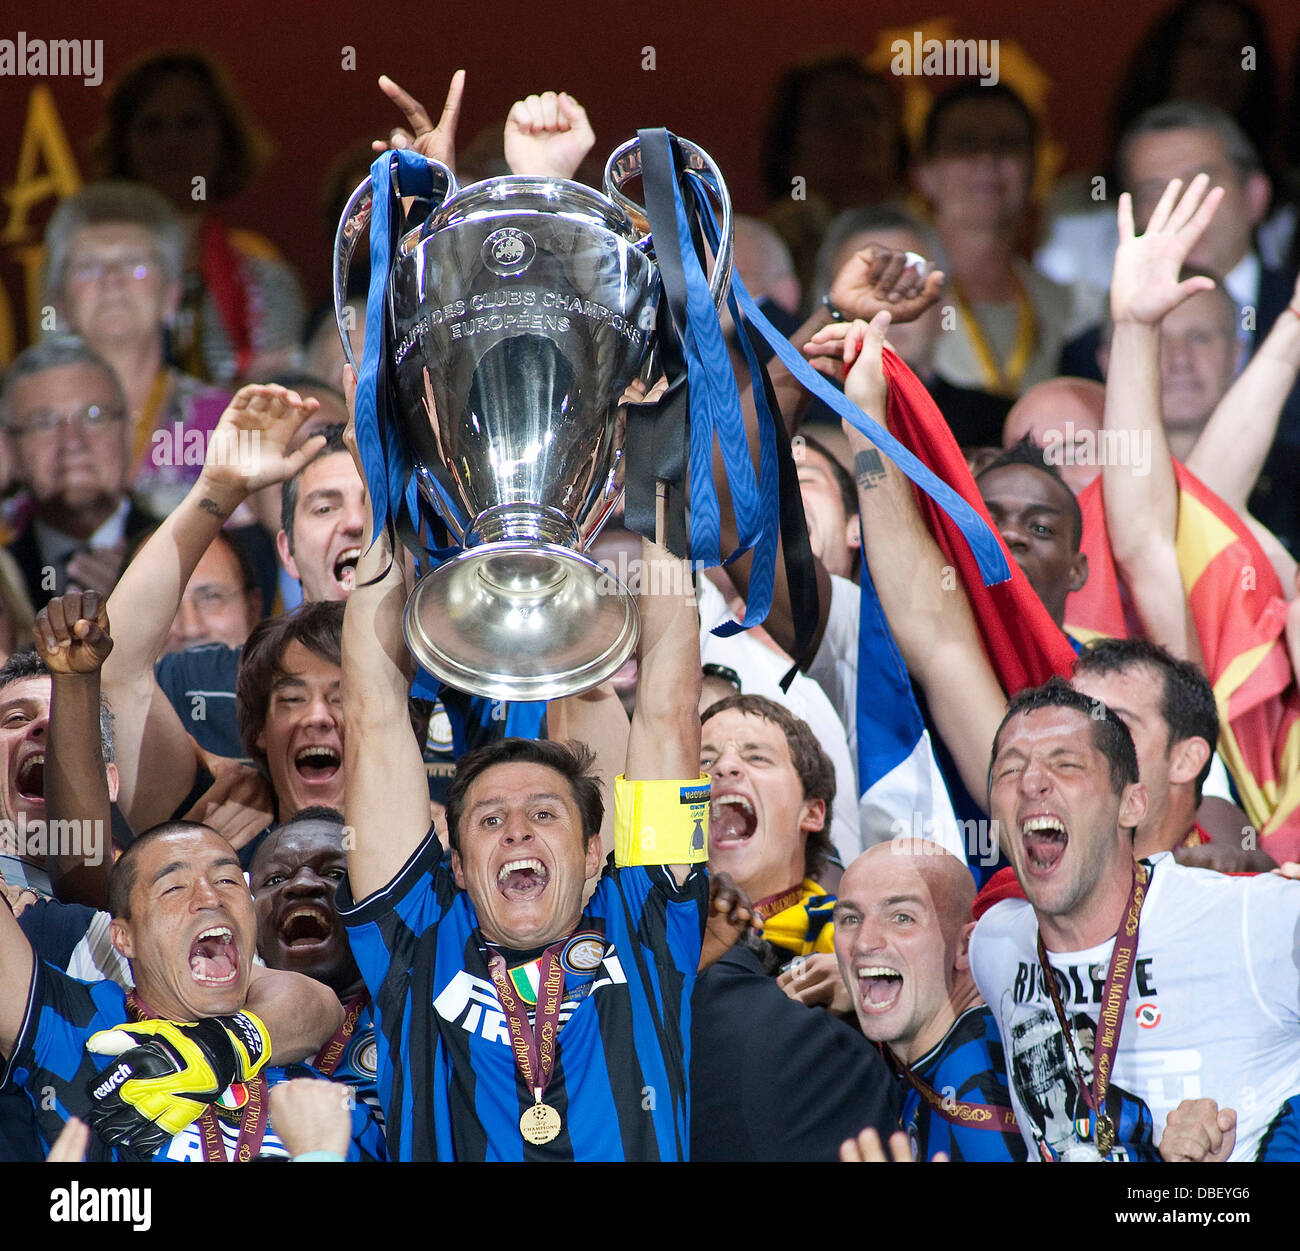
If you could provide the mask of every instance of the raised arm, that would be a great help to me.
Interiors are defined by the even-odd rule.
[[[52,840],[47,862],[58,899],[101,909],[107,907],[108,881],[113,861],[110,788],[103,753],[100,726],[100,668],[113,647],[106,607],[99,593],[71,591],[47,604],[37,616],[33,631],[36,648],[51,675],[51,699],[44,788],[47,824],[54,830],[59,822],[76,822],[71,828],[81,831],[79,854],[74,855],[66,840]]]
[[[402,621],[407,592],[401,557],[394,559],[387,534],[371,540],[372,517],[368,506],[361,555],[344,618],[342,650],[342,696],[347,718],[344,742],[345,816],[352,835],[348,843],[348,868],[353,900],[360,902],[392,881],[428,833],[430,810],[425,768],[407,711],[410,682],[410,658],[404,643]],[[345,370],[345,388],[350,414],[355,400],[356,381],[349,368]],[[360,473],[364,474],[351,425],[345,437]]]
[[[692,781],[699,778],[701,729],[698,706],[702,681],[697,607],[689,563],[677,559],[653,541],[643,538],[638,601],[641,629],[638,652],[637,699],[630,730],[624,774],[628,782],[663,780]],[[680,884],[690,871],[690,863],[674,861],[671,866]],[[652,854],[642,863],[666,863]],[[681,802],[674,799],[674,812]],[[628,817],[620,812],[620,822]]]
[[[828,299],[843,316],[868,321],[883,309],[899,322],[914,320],[939,298],[944,278],[942,271],[931,271],[922,284],[907,263],[907,253],[872,244],[852,257],[834,278]],[[767,364],[774,394],[789,433],[796,434],[812,397],[805,387],[775,357]],[[771,637],[792,656],[795,649],[794,618],[782,555],[778,552],[771,609],[764,624]],[[721,453],[715,454],[714,476],[722,506],[722,541],[724,549],[734,548],[737,538]],[[819,617],[811,644],[814,651],[820,644],[829,616],[831,597],[830,575],[814,555],[818,588]],[[800,351],[825,328],[834,326],[829,310],[820,306],[789,340]],[[757,467],[759,443],[758,420],[751,389],[741,391],[741,402],[751,454]],[[728,572],[743,597],[747,595],[752,557],[747,555],[728,566]],[[813,364],[821,370],[820,357],[815,354]]]
[[[508,114],[503,139],[505,158],[511,173],[572,179],[594,144],[595,138],[585,110],[574,98],[565,93],[546,92],[516,101]]]
[[[602,858],[606,858],[613,849],[614,810],[613,795],[613,780],[623,768],[626,761],[630,730],[627,714],[611,682],[607,682],[589,691],[552,701],[547,706],[547,736],[556,741],[578,740],[595,752],[597,773],[605,782],[607,799],[601,831]],[[594,890],[594,880],[587,885]]]
[[[1208,177],[1199,174],[1181,195],[1182,183],[1175,179],[1166,188],[1142,236],[1135,235],[1131,197],[1121,194],[1118,213],[1120,242],[1115,258],[1111,290],[1111,309],[1114,326],[1103,423],[1107,448],[1125,446],[1129,455],[1106,455],[1102,468],[1105,513],[1113,556],[1131,593],[1148,638],[1184,659],[1200,655],[1177,562],[1175,544],[1178,514],[1178,489],[1162,423],[1159,363],[1159,327],[1164,317],[1188,297],[1213,285],[1208,278],[1177,279],[1183,263],[1215,211],[1223,193],[1221,189],[1208,190]]]
[[[34,968],[34,957],[32,949],[21,929],[6,899],[0,896],[0,1058],[11,1059],[27,1008]]]
[[[1187,468],[1234,509],[1245,516],[1247,502],[1273,442],[1284,403],[1295,386],[1300,364],[1300,281],[1289,305],[1278,317],[1272,329],[1219,402],[1186,461]]]
[[[293,971],[268,969],[259,966],[253,969],[245,1007],[259,1017],[266,1026],[272,1048],[269,1064],[281,1066],[311,1059],[330,1038],[343,1022],[344,1011],[336,995],[323,983]]]
[[[204,552],[230,515],[252,491],[292,476],[322,448],[323,436],[313,436],[291,455],[285,451],[292,434],[319,405],[279,386],[245,386],[233,398],[211,438],[203,469],[192,490],[154,533],[123,574],[107,605],[110,616],[117,623],[113,650],[102,671],[103,688],[114,711],[119,747],[120,809],[137,832],[171,816],[190,789],[195,775],[195,748],[181,720],[154,679],[154,670],[187,584]]]
[[[1005,707],[1005,697],[982,646],[967,595],[924,522],[908,479],[848,423],[843,423],[854,457],[864,549],[869,574],[908,671],[924,688],[936,728],[953,755],[966,789],[979,800],[987,794],[987,767],[994,736]],[[844,359],[854,362],[845,381],[845,394],[868,414],[883,422],[887,407],[887,386],[882,367],[882,349],[890,318],[883,312],[869,326],[862,322],[825,330],[817,342],[842,341]]]

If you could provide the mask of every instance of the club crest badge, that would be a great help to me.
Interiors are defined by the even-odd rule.
[[[585,975],[597,969],[605,956],[605,943],[603,937],[593,932],[583,932],[573,937],[563,949],[561,955],[561,962],[566,972]]]

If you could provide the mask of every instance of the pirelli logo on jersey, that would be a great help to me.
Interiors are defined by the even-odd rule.
[[[474,976],[465,970],[460,970],[434,1000],[434,1011],[446,1022],[457,1024],[468,1033],[477,1033],[486,1039],[510,1046],[509,1030],[495,989],[491,982]],[[599,965],[603,974],[591,982],[566,990],[560,1013],[560,1026],[564,1025],[583,999],[605,987],[626,983],[627,979],[620,962],[611,947]]]

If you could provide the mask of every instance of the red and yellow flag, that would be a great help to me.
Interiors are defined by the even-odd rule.
[[[1300,859],[1300,697],[1285,641],[1286,597],[1268,558],[1236,512],[1175,461],[1179,498],[1176,549],[1181,575],[1208,676],[1213,687],[1221,723],[1218,751],[1232,776],[1247,815],[1261,832],[1261,848],[1280,861]],[[1082,545],[1089,562],[1088,582],[1067,600],[1067,626],[1123,638],[1136,632],[1114,564],[1105,525],[1100,477],[1078,496],[1084,520]]]

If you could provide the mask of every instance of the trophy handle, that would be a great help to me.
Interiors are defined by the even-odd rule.
[[[689,140],[676,138],[688,167],[709,175],[705,181],[722,211],[719,249],[710,279],[710,291],[716,306],[720,311],[727,297],[733,260],[734,240],[732,207],[728,189],[717,165],[703,149]],[[638,242],[637,247],[651,247],[650,228],[644,207],[623,193],[622,187],[643,173],[639,138],[633,138],[614,150],[606,163],[604,185],[606,195],[625,212],[634,227],[643,238]]]
[[[360,368],[354,354],[345,312],[351,260],[359,239],[366,230],[373,209],[372,180],[369,174],[356,188],[344,207],[335,236],[333,288],[336,322],[347,361],[359,378]],[[458,192],[458,183],[452,171],[431,158],[428,162],[434,178],[434,193],[431,198],[435,209]]]

